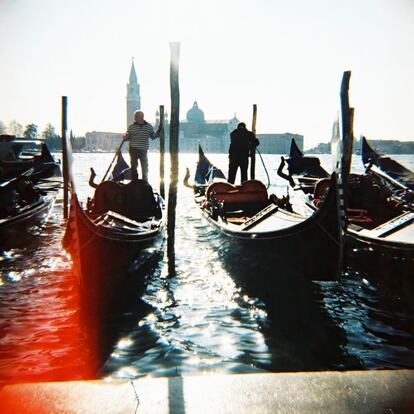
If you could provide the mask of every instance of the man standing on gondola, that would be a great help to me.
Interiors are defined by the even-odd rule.
[[[145,121],[143,112],[138,110],[134,114],[135,122],[128,126],[127,132],[124,136],[124,140],[129,141],[129,150],[131,163],[132,179],[137,181],[138,177],[137,170],[138,164],[138,160],[140,161],[142,172],[142,178],[148,182],[148,159],[149,139],[154,139],[160,136],[160,132],[163,126],[161,121],[158,129],[155,133],[152,125]]]
[[[248,162],[249,164],[249,156],[256,148],[259,144],[259,141],[253,132],[247,130],[245,122],[240,122],[235,130],[232,131],[230,135],[231,139],[229,150],[229,165],[228,182],[234,184],[238,168],[240,168],[241,174],[241,183],[247,180]]]

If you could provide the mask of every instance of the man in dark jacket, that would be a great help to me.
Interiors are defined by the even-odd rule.
[[[245,123],[242,122],[238,124],[236,129],[232,131],[230,135],[231,139],[229,150],[229,165],[228,182],[234,184],[238,168],[240,167],[241,175],[241,183],[247,180],[248,162],[248,158],[252,151],[259,145],[259,141],[256,139],[255,134],[247,129]]]

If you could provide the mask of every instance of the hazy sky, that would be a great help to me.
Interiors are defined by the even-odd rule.
[[[332,123],[339,108],[339,89],[343,71],[352,70],[350,100],[355,109],[355,136],[363,134],[372,139],[414,140],[414,0],[117,0],[0,0],[0,120],[7,125],[13,119],[23,124],[36,123],[41,131],[48,121],[60,130],[61,95],[68,95],[69,126],[78,136],[92,130],[122,132],[126,129],[126,85],[133,56],[141,89],[142,108],[151,122],[159,105],[164,104],[169,114],[169,41],[181,41],[180,70],[181,120],[196,98],[207,119],[230,119],[235,112],[238,118],[250,125],[253,103],[258,105],[257,132],[291,132],[305,135],[305,148],[330,140]]]

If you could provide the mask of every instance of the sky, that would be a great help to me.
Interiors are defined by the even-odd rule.
[[[126,86],[133,56],[141,92],[141,105],[147,120],[153,123],[158,105],[163,105],[170,114],[169,72],[170,68],[170,42],[180,42],[179,78],[180,82],[180,119],[184,119],[195,99],[207,119],[230,119],[235,115],[249,126],[251,122],[253,103],[258,106],[256,133],[295,133],[304,135],[304,147],[308,148],[330,140],[332,124],[339,110],[339,91],[343,72],[351,69],[350,102],[355,109],[354,122],[354,136],[364,135],[369,139],[414,140],[412,121],[414,114],[414,0],[182,0],[0,0],[0,120],[7,126],[13,119],[23,125],[35,123],[41,132],[48,122],[61,131],[61,96],[68,96],[68,126],[78,137],[92,131],[124,132],[126,128]]]

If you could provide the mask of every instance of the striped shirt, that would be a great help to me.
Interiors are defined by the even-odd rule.
[[[149,146],[149,138],[154,139],[159,136],[159,131],[155,132],[153,128],[146,120],[143,124],[138,124],[134,122],[134,123],[128,126],[127,133],[127,139],[130,143],[130,148],[145,150],[148,150]]]

